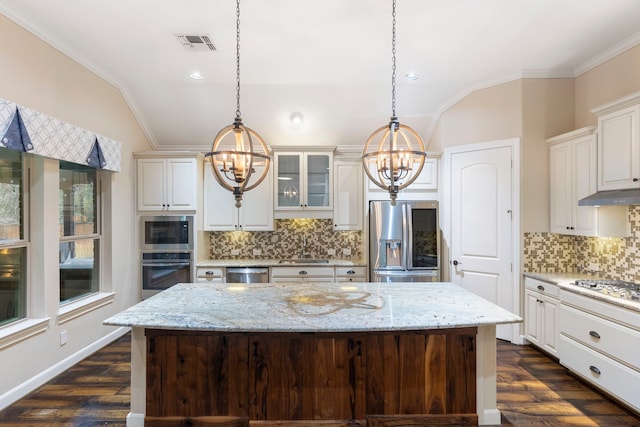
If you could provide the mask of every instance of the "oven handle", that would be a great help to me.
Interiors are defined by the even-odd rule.
[[[142,267],[165,267],[184,266],[189,266],[192,264],[189,262],[178,262],[174,263],[141,263]]]

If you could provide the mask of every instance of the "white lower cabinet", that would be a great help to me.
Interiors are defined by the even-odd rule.
[[[558,320],[559,290],[557,285],[527,277],[525,279],[525,337],[530,343],[547,352],[553,356],[558,357],[558,341],[559,337]]]
[[[640,411],[640,395],[637,388],[640,383],[640,319],[640,313],[602,301],[568,292],[563,290],[560,297],[561,301],[558,318],[561,333],[559,347],[560,363],[590,383],[616,398],[637,411]]]
[[[209,268],[203,267],[196,269],[196,282],[201,283],[224,283],[224,272],[222,268]]]
[[[289,283],[312,282],[333,282],[335,273],[334,271],[334,267],[320,267],[298,266],[294,267],[271,267],[271,283]]]
[[[335,267],[335,282],[366,282],[366,267],[355,267],[351,266],[349,267]]]

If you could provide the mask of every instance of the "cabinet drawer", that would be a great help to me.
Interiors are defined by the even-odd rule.
[[[535,279],[529,277],[525,277],[525,287],[528,289],[541,293],[541,294],[551,296],[557,298],[559,297],[559,287],[555,284]]]
[[[271,272],[272,277],[276,278],[279,277],[327,277],[334,278],[334,267],[318,267],[298,266],[296,267],[272,267]]]
[[[335,267],[335,273],[337,278],[346,278],[359,276],[360,277],[366,277],[366,267],[357,267],[351,266],[349,267]]]
[[[560,337],[560,362],[586,380],[616,397],[620,398],[624,402],[638,410],[640,409],[640,393],[638,393],[637,386],[640,382],[640,373],[609,358],[565,336]]]
[[[199,282],[208,282],[221,283],[224,276],[222,268],[208,268],[202,267],[196,269],[196,280]]]
[[[640,332],[598,317],[562,304],[559,313],[559,323],[561,332],[597,350],[607,354],[635,368],[640,370],[640,352],[636,349],[640,349]]]

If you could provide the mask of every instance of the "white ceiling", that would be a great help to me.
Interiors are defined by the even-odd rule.
[[[156,148],[208,150],[218,130],[232,122],[235,115],[235,0],[0,0],[1,12],[121,89],[150,141]],[[269,145],[362,145],[373,131],[387,123],[391,114],[391,0],[241,0],[241,110],[244,124],[260,133]],[[451,104],[478,88],[522,77],[574,77],[615,54],[640,43],[640,0],[397,0],[397,112],[401,123],[411,126],[427,139],[439,114]],[[209,34],[218,51],[214,52],[187,52],[175,38],[175,34]],[[305,123],[295,128],[288,119],[295,111],[304,113]],[[406,81],[402,76],[410,70],[421,75],[417,81]],[[196,70],[204,73],[204,80],[190,80],[189,73]]]

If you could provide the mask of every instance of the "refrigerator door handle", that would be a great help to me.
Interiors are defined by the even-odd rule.
[[[379,268],[382,268],[387,267],[387,260],[386,253],[387,241],[385,240],[380,239],[379,242]]]

